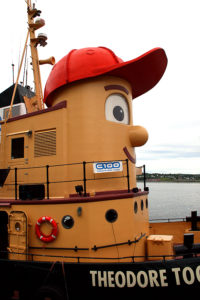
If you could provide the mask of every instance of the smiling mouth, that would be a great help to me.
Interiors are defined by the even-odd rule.
[[[123,150],[125,154],[130,161],[135,164],[136,163],[136,159],[131,155],[126,146],[125,148],[124,146]]]

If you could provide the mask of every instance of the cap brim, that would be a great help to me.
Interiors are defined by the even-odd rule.
[[[85,68],[82,73],[78,70],[77,74],[74,75],[74,78],[68,74],[67,65],[67,61],[69,58],[69,54],[60,60],[54,67],[48,78],[45,88],[44,98],[44,102],[48,105],[51,101],[50,100],[52,93],[62,86],[80,80],[92,78],[103,75],[109,75],[118,77],[122,78],[126,80],[131,84],[132,90],[132,95],[133,99],[145,93],[151,89],[156,85],[163,75],[165,71],[167,64],[167,58],[165,52],[162,48],[155,48],[136,58],[132,60],[125,62],[121,60],[117,63],[111,64],[107,67],[104,63],[102,68],[88,68],[86,75]],[[102,63],[100,60],[100,64]]]
[[[132,88],[132,93],[133,99],[145,93],[154,87],[159,81],[163,75],[165,71],[167,64],[167,57],[164,50],[161,48],[155,48],[139,57],[130,61],[124,62],[117,66],[115,66],[110,70],[105,73],[108,75],[116,76],[127,80],[131,84]]]

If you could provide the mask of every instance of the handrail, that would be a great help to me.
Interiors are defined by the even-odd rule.
[[[186,221],[186,218],[182,217],[178,218],[179,217],[175,218],[160,218],[150,219],[149,222],[152,223],[157,222],[155,223],[160,222],[164,222],[162,223],[167,222],[169,222],[167,223],[178,221],[176,222],[181,222]]]
[[[87,196],[87,181],[108,180],[113,179],[126,178],[127,180],[127,189],[129,193],[130,191],[130,179],[128,159],[118,159],[118,160],[96,161],[85,161],[81,162],[64,164],[46,165],[42,166],[24,167],[18,167],[10,168],[10,172],[14,170],[15,173],[14,178],[14,183],[6,183],[3,185],[14,185],[15,187],[15,200],[19,199],[18,198],[18,185],[19,187],[18,178],[18,174],[20,170],[28,170],[41,168],[46,170],[46,179],[39,183],[46,185],[46,198],[49,199],[49,188],[50,184],[61,183],[79,182],[82,181],[83,183],[83,196]],[[121,161],[126,167],[126,175],[118,176],[113,177],[113,176],[108,177],[92,178],[87,178],[86,165],[89,164],[110,162],[114,162],[115,161]],[[64,180],[50,181],[49,178],[49,173],[51,168],[67,166],[74,166],[76,165],[82,165],[83,174],[82,178],[68,180]],[[35,184],[29,182],[28,184],[30,185]]]
[[[170,262],[170,260],[175,259],[177,260],[184,259],[183,255],[169,254],[171,255],[143,255],[137,256],[133,255],[133,256],[112,257],[103,257],[83,256],[75,256],[57,255],[43,254],[39,254],[27,252],[28,253],[17,252],[13,252],[9,253],[8,251],[0,251],[0,260],[1,258],[1,254],[23,255],[28,257],[32,257],[32,261],[34,261],[34,257],[42,257],[56,259],[54,258],[65,259],[70,259],[71,262],[71,259],[77,260],[77,263],[81,263],[79,260],[83,260],[82,264],[83,263],[85,263],[84,260],[89,260],[112,261],[116,261],[114,260],[120,261],[130,259],[132,260],[132,263],[138,262],[137,259],[144,259],[144,261],[146,261],[150,262],[151,261],[151,257],[155,263],[155,257],[157,261],[162,261],[166,262],[167,260],[166,259],[168,258]],[[192,252],[190,253],[191,257],[199,257],[197,253]],[[3,258],[3,260],[11,260],[8,258]],[[45,248],[45,250],[48,249],[49,248]]]
[[[95,161],[85,161],[86,164],[100,163],[111,162],[120,161],[125,162],[129,159],[114,159],[112,160]],[[73,162],[75,163],[71,163],[55,164],[50,165],[49,163],[49,167],[55,167],[64,166],[81,165],[84,163],[82,162]],[[25,170],[39,168],[45,168],[46,166],[47,165],[42,165],[40,166],[24,167],[18,167],[19,170]],[[14,170],[16,168],[14,167],[10,167],[10,170]]]
[[[92,250],[97,251],[98,249],[102,249],[105,248],[118,246],[125,245],[129,245],[139,242],[142,238],[146,236],[146,233],[143,234],[141,233],[140,237],[131,241],[131,240],[126,241],[128,242],[124,242],[112,244],[102,246],[98,246],[98,248],[95,244],[94,247],[93,246]]]

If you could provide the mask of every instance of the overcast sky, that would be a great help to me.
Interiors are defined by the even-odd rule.
[[[145,164],[148,172],[179,173],[200,173],[200,16],[199,18],[200,8],[199,0],[176,0],[172,1],[166,0],[103,0],[99,1],[91,0],[36,0],[36,7],[42,11],[41,17],[45,19],[46,26],[37,31],[48,34],[48,45],[38,49],[40,59],[54,55],[57,62],[72,49],[94,46],[104,46],[111,49],[125,61],[135,58],[155,47],[162,47],[166,52],[168,59],[168,67],[162,79],[152,90],[133,101],[133,110],[134,124],[143,126],[149,131],[149,140],[145,146],[136,150],[138,166]],[[12,71],[11,64],[15,63],[15,78],[19,62],[19,58],[23,50],[26,34],[27,25],[26,4],[24,0],[11,0],[2,2],[1,16],[0,20],[1,30],[1,73],[0,92],[12,84]],[[43,88],[52,66],[41,66]],[[29,85],[33,86],[29,72]]]

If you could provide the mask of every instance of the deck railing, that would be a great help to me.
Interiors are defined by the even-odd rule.
[[[20,185],[25,185],[29,186],[37,184],[35,182],[31,182],[27,181],[27,182],[23,180],[23,184],[21,179],[20,172],[28,172],[26,171],[31,170],[42,169],[38,176],[38,178],[42,178],[37,183],[38,184],[46,186],[45,193],[45,198],[48,199],[50,198],[50,185],[62,183],[82,182],[82,192],[81,190],[83,196],[87,196],[87,183],[90,181],[104,180],[108,180],[125,179],[126,181],[127,191],[130,192],[130,178],[129,163],[128,158],[124,160],[100,161],[92,161],[88,162],[84,161],[79,163],[63,164],[46,165],[42,166],[26,167],[20,167],[10,168],[10,173],[7,181],[4,185],[10,186],[14,186],[15,200],[19,199],[18,194]],[[101,163],[103,164],[108,163],[119,162],[120,161],[123,165],[123,172],[121,172],[121,175],[117,176],[108,175],[99,177],[98,178],[94,176],[93,178],[89,177],[87,170],[87,165],[91,165],[97,163]],[[74,167],[78,166],[82,168],[82,178],[67,178],[69,179],[64,178],[61,180],[50,180],[50,173],[53,168],[60,168],[62,174],[61,167]],[[8,183],[10,175],[14,179]],[[81,172],[79,169],[79,177]],[[12,173],[12,172],[14,172],[14,177]],[[108,173],[111,174],[113,173]]]
[[[131,259],[132,263],[136,263],[146,261],[151,262],[149,261],[157,262],[155,261],[163,262],[175,260],[181,260],[189,258],[199,258],[199,253],[191,251],[189,253],[180,255],[175,254],[163,255],[149,255],[143,256],[145,255],[132,256],[106,257],[91,256],[71,255],[61,255],[45,254],[28,252],[24,253],[15,251],[13,253],[12,251],[13,260],[18,260],[18,256],[22,256],[23,255],[27,260],[32,261],[40,261],[43,259],[42,258],[46,260],[48,257],[48,261],[52,262],[55,261],[72,262],[73,259],[75,261],[73,262],[82,263],[96,261],[103,262],[107,261],[108,263],[117,262],[115,261],[121,262],[126,261]],[[0,251],[0,259],[6,260],[10,260],[8,257],[9,253],[8,251]],[[44,249],[48,251],[49,247]],[[55,248],[54,248],[54,250],[60,250]],[[16,255],[16,258],[13,257]]]

